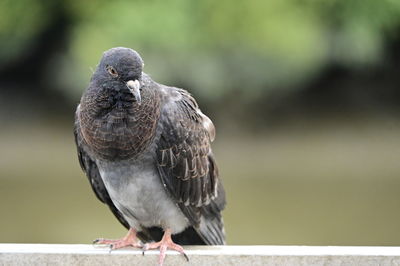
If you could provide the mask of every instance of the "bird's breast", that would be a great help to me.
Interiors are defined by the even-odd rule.
[[[114,204],[131,226],[135,228],[159,226],[165,229],[170,227],[173,232],[178,232],[182,231],[187,227],[188,223],[186,218],[167,193],[158,175],[157,170],[152,162],[152,158],[148,157],[144,157],[135,162],[128,161],[120,162],[113,162],[99,161],[98,164],[101,176],[108,192]]]
[[[83,137],[93,152],[101,158],[109,160],[123,160],[133,158],[144,151],[154,137],[156,127],[159,114],[157,105],[151,106],[147,105],[135,107],[123,101],[118,101],[110,107],[103,103],[98,103],[97,108],[93,108],[82,109],[80,113],[81,128]]]

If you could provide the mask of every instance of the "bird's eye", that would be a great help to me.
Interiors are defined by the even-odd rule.
[[[118,72],[111,66],[107,65],[107,66],[106,68],[109,74],[114,77],[118,77]]]

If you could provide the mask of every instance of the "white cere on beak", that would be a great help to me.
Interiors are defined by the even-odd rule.
[[[139,81],[137,80],[129,80],[126,84],[129,89],[132,93],[136,100],[139,105],[141,102],[140,86],[141,86]]]

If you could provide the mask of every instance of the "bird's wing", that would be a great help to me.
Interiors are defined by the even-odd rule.
[[[221,212],[225,205],[225,194],[221,183],[218,177],[218,170],[210,145],[215,136],[214,126],[209,118],[202,113],[193,97],[185,90],[174,88],[164,87],[165,96],[158,127],[160,135],[157,145],[157,166],[163,183],[167,190],[177,203],[194,228],[205,242],[213,245],[224,244],[224,232]]]

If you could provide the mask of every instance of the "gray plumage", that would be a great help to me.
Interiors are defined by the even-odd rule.
[[[81,166],[85,172],[97,197],[108,206],[121,223],[127,228],[132,227],[139,232],[138,236],[145,241],[160,240],[160,229],[170,228],[177,244],[199,244],[218,245],[225,244],[225,236],[221,212],[225,206],[225,193],[218,177],[218,169],[210,145],[215,136],[214,126],[209,118],[202,113],[193,97],[185,90],[158,84],[142,71],[143,62],[138,53],[128,48],[114,48],[105,52],[76,111],[74,132]]]

